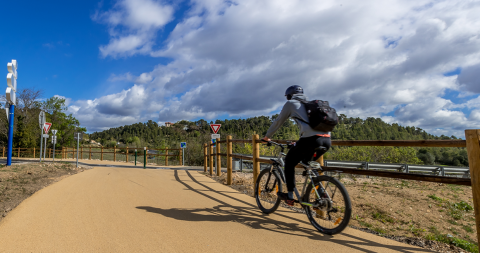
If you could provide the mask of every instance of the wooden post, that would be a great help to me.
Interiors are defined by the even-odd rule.
[[[116,160],[116,146],[114,146],[114,163]]]
[[[259,162],[256,160],[260,157],[259,150],[259,143],[256,142],[259,140],[259,136],[258,134],[254,134],[252,137],[253,158],[253,183],[255,186],[256,181],[260,171],[260,162]]]
[[[213,166],[214,162],[213,158],[214,160],[213,155],[213,145],[211,145],[212,144],[214,143],[212,142],[211,141],[209,146],[210,146],[209,158],[210,166],[210,176],[213,176]]]
[[[219,144],[220,138],[217,138],[216,141],[217,142],[216,145],[216,156],[217,166],[217,170],[216,174],[217,176],[221,176],[221,156],[219,155],[220,153],[220,142]]]
[[[18,155],[17,153],[19,159],[20,157],[20,146],[18,149]]]
[[[103,145],[101,148],[101,161],[103,161]]]
[[[34,146],[33,151],[33,158],[35,158],[35,154],[36,150]]]
[[[232,150],[232,143],[231,141],[232,137],[233,136],[229,135],[227,137],[227,185],[231,185],[232,183],[232,156],[231,158]]]
[[[468,156],[470,173],[471,179],[475,217],[477,232],[477,239],[480,240],[480,130],[478,129],[476,130],[465,130],[466,143]]]
[[[128,145],[126,148],[126,163],[128,163]]]
[[[165,154],[166,155],[165,158],[165,166],[168,166],[168,147],[166,147]]]
[[[209,145],[204,143],[204,171],[206,174],[207,170],[208,154],[207,145]]]
[[[52,150],[53,149],[49,148],[49,160],[51,158],[51,154]]]
[[[3,147],[3,152],[2,157],[5,157],[5,147]]]
[[[91,151],[91,147],[89,147],[89,160],[91,160],[91,156],[92,152]]]

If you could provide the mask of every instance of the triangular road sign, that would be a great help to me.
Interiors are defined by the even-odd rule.
[[[216,135],[219,130],[221,126],[221,124],[210,124],[211,128]]]
[[[52,123],[45,122],[44,124],[44,128],[45,134],[49,134],[48,133],[52,125]]]

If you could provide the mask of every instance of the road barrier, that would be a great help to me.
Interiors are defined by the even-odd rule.
[[[347,166],[345,164],[335,164],[331,161],[327,161],[326,165],[342,165],[342,167],[326,166],[322,167],[323,171],[392,178],[452,184],[472,186],[473,200],[476,220],[477,234],[478,241],[480,241],[480,134],[480,130],[465,130],[465,134],[466,140],[396,140],[390,141],[374,140],[350,141],[332,140],[332,146],[370,146],[419,147],[466,147],[467,149],[469,163],[468,174],[465,168],[451,168],[447,169],[442,166],[432,166],[404,165],[404,170],[410,173],[387,171],[390,170],[398,170],[399,165],[391,165],[371,164],[366,168],[359,169],[354,166]],[[232,158],[239,158],[245,160],[251,160],[253,164],[253,182],[255,185],[256,179],[260,172],[260,163],[272,164],[273,162],[269,159],[260,157],[259,151],[260,151],[259,145],[261,142],[258,135],[254,134],[251,140],[237,140],[228,135],[225,141],[216,138],[216,154],[213,153],[213,143],[204,143],[204,172],[207,172],[208,164],[210,169],[209,174],[213,176],[213,163],[214,155],[217,162],[217,176],[221,175],[221,157],[226,157],[227,161],[227,185],[232,185]],[[252,155],[240,155],[232,153],[232,143],[252,143]],[[471,178],[446,177],[450,173],[459,173],[464,175],[469,174]],[[226,142],[227,148],[226,153],[221,153],[220,145]],[[272,140],[279,143],[286,143],[290,140]],[[316,161],[325,165],[322,156]],[[429,175],[421,172],[435,172],[435,175]],[[417,174],[413,172],[422,173]]]
[[[181,149],[169,149],[168,147],[164,149],[156,149],[130,148],[126,147],[124,148],[84,147],[80,147],[78,157],[80,159],[90,160],[97,159],[102,161],[105,160],[111,161],[134,162],[135,150],[137,150],[138,156],[146,156],[141,160],[147,160],[147,163],[161,163],[166,166],[173,165],[182,165],[182,154]],[[17,158],[39,158],[39,150],[36,148],[12,148],[12,157]],[[56,149],[55,158],[58,159],[76,159],[77,153],[77,149],[75,148],[63,147],[61,150]],[[46,158],[53,158],[53,149],[47,149]],[[2,153],[2,157],[4,157],[8,150],[3,146]],[[173,157],[173,159],[169,159],[169,157]]]

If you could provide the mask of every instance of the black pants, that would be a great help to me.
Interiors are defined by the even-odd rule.
[[[285,174],[287,187],[288,191],[294,191],[295,185],[295,167],[301,160],[305,163],[312,160],[312,158],[315,152],[315,149],[321,146],[325,147],[328,150],[331,146],[331,140],[329,137],[311,136],[312,137],[301,138],[296,143],[294,147],[290,149],[285,159]],[[327,151],[322,152],[317,152],[316,156],[313,160],[317,159]]]

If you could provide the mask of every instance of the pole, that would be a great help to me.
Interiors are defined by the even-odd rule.
[[[231,158],[232,150],[232,141],[231,143],[232,137],[233,136],[229,135],[227,137],[227,185],[231,185],[232,183],[232,156]]]
[[[56,140],[54,137],[53,150],[53,162],[55,158],[55,148],[56,144],[55,146],[56,142]]]
[[[77,152],[76,157],[77,155],[76,160],[76,166],[78,169],[78,157],[79,153],[78,155],[79,151],[79,133],[77,133]]]
[[[185,166],[184,157],[184,148],[182,148],[182,165]]]
[[[137,164],[137,149],[135,149],[135,167]]]
[[[11,166],[12,155],[13,143],[13,135],[14,117],[14,112],[15,106],[12,104],[11,103],[9,110],[9,123],[8,138],[8,142],[7,161],[7,166]]]
[[[258,160],[259,156],[260,158],[259,151],[259,143],[256,142],[259,140],[259,136],[258,134],[254,134],[252,137],[253,156],[253,185],[257,184],[256,183],[257,177],[259,175],[260,169],[260,163]]]
[[[210,140],[209,149],[209,170],[210,176],[213,176],[213,166],[214,162],[213,155],[213,149],[214,151],[213,145],[210,144],[213,144],[213,139],[211,142]]]
[[[43,160],[45,161],[47,149],[47,138],[44,138],[44,142],[45,144],[43,152]]]
[[[43,128],[41,128],[41,136],[40,149],[40,153],[39,158],[40,156],[40,162],[42,161],[42,157],[43,145]]]
[[[145,146],[144,148],[144,169],[146,169],[147,155],[147,151]]]
[[[219,154],[221,153],[220,146],[220,138],[217,138],[216,143],[217,141],[216,146],[216,153],[217,167],[218,165],[217,170],[217,176],[221,176],[221,156]]]

